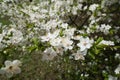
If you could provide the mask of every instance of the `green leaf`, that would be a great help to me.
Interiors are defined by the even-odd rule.
[[[99,54],[100,53],[100,49],[97,49],[96,47],[94,48],[95,54]]]
[[[116,30],[112,30],[112,29],[108,32],[112,35],[113,35],[115,31]]]
[[[33,45],[33,46],[28,47],[28,49],[29,53],[30,53],[36,50],[38,47]]]
[[[37,38],[33,38],[32,40],[35,45],[38,45],[39,44],[39,40]]]
[[[103,39],[103,37],[100,37],[96,40],[95,45],[98,45]]]
[[[63,30],[61,28],[59,35],[60,33],[61,38],[64,34],[63,33]]]
[[[26,27],[29,28],[33,28],[34,27],[34,23],[29,23],[29,25],[28,23]]]
[[[95,46],[100,49],[106,48],[107,46],[108,45],[101,44],[99,45]]]
[[[92,51],[89,53],[89,56],[93,59],[95,59],[95,56]]]

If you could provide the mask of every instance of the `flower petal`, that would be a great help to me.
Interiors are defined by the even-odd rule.
[[[21,66],[22,65],[21,61],[17,60],[14,60],[13,63],[13,65],[17,66]]]
[[[13,71],[15,73],[13,74],[17,74],[21,73],[21,69],[19,67],[15,67]]]
[[[13,76],[13,72],[6,72],[6,76],[9,78],[11,78]]]
[[[5,72],[4,68],[1,68],[0,73],[1,74],[5,74]]]
[[[6,60],[4,64],[6,65],[4,66],[9,66],[13,63],[12,62],[8,60],[7,61]]]

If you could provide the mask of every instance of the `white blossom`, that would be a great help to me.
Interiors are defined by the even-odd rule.
[[[53,46],[61,46],[61,38],[59,36],[58,38],[52,39],[50,40],[50,44]]]
[[[62,46],[63,46],[65,50],[70,49],[70,51],[73,47],[73,44],[72,46],[73,42],[74,41],[70,40],[70,38],[65,37],[64,39],[64,37],[60,40],[62,40]]]
[[[74,33],[76,29],[74,28],[69,28],[71,29],[67,29],[64,31],[64,35],[66,35],[68,37],[73,38]]]
[[[3,38],[3,34],[0,34],[0,44]]]
[[[56,31],[53,32],[55,33],[52,33],[49,32],[44,36],[39,37],[43,40],[41,40],[42,42],[49,41],[52,39],[55,39],[59,34],[60,30],[56,30]]]
[[[119,74],[120,72],[120,63],[115,70],[114,72],[117,74]]]
[[[114,45],[114,42],[112,41],[103,40],[98,44],[110,45]]]
[[[20,42],[21,40],[22,42],[23,36],[22,32],[13,28],[12,28],[8,31],[8,35],[12,35],[11,34],[13,35],[11,36],[9,41],[7,42],[10,43],[15,44]]]
[[[110,29],[111,29],[111,26],[109,25],[102,24],[99,28],[101,32],[105,33],[103,34],[108,34]]]
[[[116,58],[120,59],[120,54],[118,53],[115,54],[115,58]]]
[[[5,61],[4,65],[5,63],[5,67],[2,67],[0,71],[1,74],[5,74],[8,78],[12,77],[14,74],[18,74],[21,73],[21,69],[18,67],[21,66],[21,61],[17,60],[15,60],[12,62],[8,60],[6,61]]]
[[[93,40],[92,38],[91,41],[88,37],[84,38],[82,37],[81,36],[80,41],[77,45],[79,48],[80,46],[80,51],[83,51],[90,48],[92,45],[94,41]]]
[[[61,27],[67,29],[68,25],[67,23],[63,23],[62,22]]]
[[[93,11],[100,5],[96,4],[92,4],[91,6],[90,4],[89,10]]]
[[[113,75],[108,75],[108,80],[118,80],[117,77],[111,76]]]
[[[55,50],[58,55],[63,55],[64,50],[62,46],[57,46],[56,48],[55,46]]]
[[[81,60],[79,59],[84,60],[85,60],[84,56],[87,54],[87,50],[83,51],[78,50],[77,53],[71,54],[74,56],[75,60]]]
[[[55,50],[51,47],[46,49],[45,50],[42,54],[42,60],[53,60],[54,57],[58,55],[57,54]]]

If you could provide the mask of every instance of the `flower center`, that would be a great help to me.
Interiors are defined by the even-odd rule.
[[[13,68],[13,66],[10,66],[9,69],[12,70]]]
[[[86,42],[83,43],[85,47],[87,44]]]

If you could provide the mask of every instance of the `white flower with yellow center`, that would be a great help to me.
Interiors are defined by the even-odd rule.
[[[56,47],[57,46],[61,46],[61,38],[59,36],[58,38],[52,39],[51,38],[50,43],[51,45]]]
[[[80,47],[80,51],[83,51],[90,48],[92,45],[94,41],[89,39],[88,37],[85,38],[81,37],[80,39],[80,43],[77,44],[78,47]]]
[[[60,30],[57,30],[52,33],[49,32],[49,33],[44,36],[42,36],[40,37],[42,42],[50,41],[51,39],[55,39],[59,34]]]
[[[70,41],[70,38],[64,37],[66,38],[62,38],[62,45],[66,51],[68,48],[70,50],[74,47],[72,46],[73,42],[71,39]]]
[[[85,57],[83,57],[87,54],[87,50],[83,51],[78,50],[77,53],[71,54],[74,56],[75,60],[81,60],[79,59],[84,60],[85,60]]]
[[[15,60],[12,62],[8,60],[6,61],[5,61],[4,65],[5,63],[5,67],[2,67],[0,71],[1,74],[5,74],[8,78],[12,77],[14,74],[18,74],[21,73],[21,69],[18,67],[21,66],[21,61],[17,60]]]

